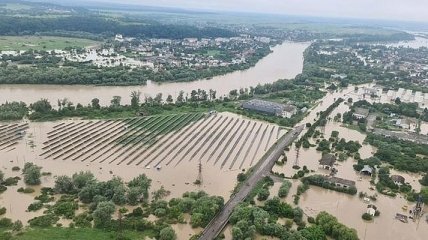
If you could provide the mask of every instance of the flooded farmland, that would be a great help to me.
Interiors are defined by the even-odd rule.
[[[9,101],[22,101],[28,104],[36,101],[42,98],[47,98],[52,104],[59,99],[67,98],[74,103],[88,104],[95,97],[100,99],[100,104],[104,105],[108,105],[113,96],[121,96],[124,104],[130,104],[130,93],[133,91],[140,91],[143,96],[153,96],[158,93],[162,93],[165,97],[169,94],[176,97],[182,89],[186,94],[198,89],[207,90],[212,89],[216,91],[218,97],[229,93],[230,90],[242,88],[247,88],[258,84],[271,83],[281,79],[290,79],[302,72],[303,64],[303,53],[310,43],[285,42],[273,48],[273,52],[261,60],[253,67],[247,70],[234,72],[221,76],[214,77],[208,80],[201,80],[189,82],[163,83],[148,82],[147,85],[139,86],[96,86],[74,85],[70,86],[58,85],[0,85],[0,104]]]
[[[71,120],[55,122],[31,122],[25,131],[25,135],[13,146],[13,150],[7,149],[0,151],[3,171],[7,177],[21,176],[21,172],[13,172],[11,167],[18,166],[22,168],[25,162],[32,162],[42,167],[42,172],[52,172],[53,176],[42,177],[42,186],[51,188],[54,184],[55,175],[69,175],[84,170],[90,171],[101,181],[108,180],[117,175],[127,181],[143,173],[153,180],[152,191],[164,186],[171,193],[168,198],[179,197],[186,191],[203,190],[209,194],[222,196],[227,200],[236,182],[236,175],[243,170],[255,164],[277,139],[287,132],[274,125],[247,119],[231,113],[219,113],[206,116],[199,114],[184,114],[111,121],[93,121]],[[6,218],[27,220],[41,213],[26,212],[27,206],[34,201],[34,196],[16,192],[17,188],[25,187],[21,180],[20,185],[11,187],[0,196],[0,205],[7,207]],[[199,176],[199,163],[201,167],[202,184],[194,185]],[[190,227],[179,225],[179,229],[191,229]],[[20,201],[13,201],[19,197]]]

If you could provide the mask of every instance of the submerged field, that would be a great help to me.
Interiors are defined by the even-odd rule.
[[[48,140],[44,142],[42,157],[46,159],[87,162],[95,162],[108,164],[140,166],[159,169],[165,166],[173,167],[185,162],[200,162],[204,164],[230,169],[245,168],[253,165],[270,146],[284,133],[279,127],[240,118],[227,114],[183,114],[136,118],[114,121],[83,121],[57,125],[47,135]]]
[[[2,170],[7,177],[22,176],[21,172],[11,170],[16,166],[22,168],[25,162],[33,162],[42,168],[42,172],[51,172],[52,176],[42,176],[42,187],[53,187],[56,175],[70,175],[83,170],[92,172],[99,181],[109,180],[114,176],[120,177],[126,182],[143,173],[152,179],[152,189],[158,189],[162,186],[171,193],[168,198],[180,197],[184,192],[202,190],[212,195],[217,195],[228,199],[236,183],[237,174],[257,163],[276,140],[286,132],[275,125],[247,119],[231,113],[222,113],[207,115],[200,113],[192,113],[112,120],[87,121],[83,120],[71,120],[55,122],[30,122],[23,137],[11,148],[0,151],[3,164]],[[1,194],[0,205],[10,208],[4,216],[24,223],[35,216],[42,215],[42,210],[34,212],[26,211],[28,205],[32,203],[41,189],[35,188],[36,192],[32,194],[24,194],[17,192],[18,188],[26,186],[21,180],[17,186],[12,186]],[[177,231],[186,236],[195,230],[186,225],[177,226]],[[201,184],[194,184],[197,179],[201,180]],[[9,124],[1,124],[0,128]]]
[[[99,42],[87,39],[75,38],[58,37],[44,36],[0,36],[0,51],[9,51],[30,50],[28,49],[37,50],[46,50],[63,49],[67,47],[79,48],[86,47],[98,44]]]

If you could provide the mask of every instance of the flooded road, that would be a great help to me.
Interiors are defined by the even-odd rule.
[[[234,72],[221,76],[217,76],[207,80],[201,80],[189,82],[167,83],[162,83],[148,82],[147,85],[139,86],[97,86],[75,85],[68,86],[52,85],[0,85],[0,104],[9,101],[22,101],[28,104],[36,101],[42,98],[46,98],[52,103],[56,103],[58,99],[67,98],[75,104],[80,103],[84,105],[88,104],[94,98],[99,98],[102,105],[109,105],[113,96],[122,96],[122,104],[130,104],[130,93],[133,91],[140,91],[143,96],[153,96],[158,93],[162,93],[165,99],[168,93],[176,97],[181,90],[188,94],[193,90],[202,89],[207,91],[210,89],[217,91],[217,97],[228,94],[230,90],[242,88],[247,88],[258,84],[271,83],[281,79],[290,79],[302,72],[303,64],[303,53],[310,43],[285,42],[273,48],[273,52],[261,60],[253,67],[247,70]]]

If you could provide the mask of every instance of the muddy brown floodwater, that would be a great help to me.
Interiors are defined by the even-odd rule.
[[[366,192],[370,195],[377,194],[377,200],[371,203],[376,205],[381,213],[380,216],[375,218],[373,222],[366,222],[360,217],[366,210],[367,204],[356,196],[352,196],[345,194],[313,186],[300,197],[299,205],[304,211],[306,215],[314,217],[321,211],[326,211],[335,216],[343,223],[357,230],[360,239],[381,239],[400,240],[409,239],[420,240],[425,239],[428,234],[428,228],[424,215],[419,224],[412,221],[408,223],[403,223],[394,219],[395,213],[407,214],[401,207],[408,206],[410,210],[414,205],[414,203],[409,202],[399,195],[395,198],[379,194],[374,190],[370,189],[370,177],[363,177],[358,173],[353,170],[353,165],[357,161],[350,157],[346,161],[337,163],[336,167],[338,170],[337,177],[343,178],[355,181],[358,191]],[[341,123],[330,120],[325,127],[318,128],[325,138],[330,137],[332,131],[339,131],[339,137],[344,138],[348,141],[353,140],[362,143],[366,135],[355,130],[347,128],[341,126]],[[315,174],[328,174],[327,170],[319,169],[318,161],[322,154],[313,147],[309,149],[301,149],[298,156],[298,164],[301,166],[307,165],[308,169],[316,171]],[[293,145],[286,154],[288,161],[284,166],[274,166],[273,172],[284,173],[286,177],[292,177],[297,171],[291,168],[296,161],[296,149]],[[303,122],[312,122],[317,112],[326,108],[334,102],[339,96],[340,91],[333,93],[329,93],[323,100],[322,104],[318,105]],[[400,172],[395,170],[391,170],[391,174],[398,174],[403,176],[406,180],[416,191],[420,191],[421,187],[418,181],[422,176],[419,174]],[[362,148],[359,151],[361,158],[371,157],[376,150],[373,146],[363,144]],[[342,102],[330,115],[331,119],[338,113],[342,114],[349,110],[349,106]],[[299,181],[293,180],[293,185],[287,198],[286,201],[291,204]],[[344,99],[353,95],[353,86],[340,92]],[[271,197],[276,195],[280,184],[277,182],[271,190]],[[425,213],[428,209],[425,206]]]
[[[97,86],[75,85],[70,86],[58,85],[0,85],[0,104],[9,101],[22,101],[28,104],[36,101],[42,98],[46,98],[52,103],[56,103],[58,99],[67,98],[74,103],[88,104],[95,97],[100,99],[100,104],[105,105],[109,105],[113,96],[122,96],[122,103],[130,104],[130,93],[133,91],[140,91],[143,96],[152,96],[158,93],[162,93],[165,99],[168,93],[176,97],[181,90],[190,94],[191,90],[203,89],[207,91],[210,89],[217,91],[217,96],[228,94],[230,90],[242,88],[247,88],[258,84],[271,83],[280,79],[290,79],[302,72],[303,64],[303,53],[310,43],[283,42],[283,44],[273,47],[273,52],[261,60],[253,67],[247,70],[234,72],[221,76],[217,76],[207,80],[201,80],[189,82],[167,83],[162,83],[148,82],[147,85],[139,86]]]
[[[118,176],[127,181],[143,173],[153,180],[151,190],[155,190],[163,186],[172,193],[167,198],[180,197],[185,191],[192,191],[203,190],[209,194],[221,196],[227,201],[236,182],[236,174],[256,163],[275,141],[287,132],[275,125],[253,120],[230,113],[219,113],[201,119],[184,128],[170,132],[153,145],[133,146],[135,145],[124,146],[121,151],[116,151],[123,146],[112,143],[112,157],[109,151],[110,146],[106,145],[112,138],[112,133],[117,133],[124,129],[124,121],[96,121],[72,120],[53,122],[30,122],[25,134],[17,143],[12,150],[7,149],[0,151],[1,169],[7,177],[19,176],[22,178],[21,172],[13,172],[11,167],[18,166],[22,169],[25,162],[33,162],[42,167],[42,171],[53,173],[53,176],[42,177],[42,186],[47,187],[53,187],[56,175],[69,175],[84,170],[90,171],[101,181],[110,179],[114,176]],[[34,217],[42,214],[43,210],[35,212],[26,212],[28,205],[34,201],[34,197],[41,191],[36,188],[36,193],[30,194],[17,193],[17,189],[25,186],[21,180],[18,186],[9,187],[7,191],[0,195],[0,206],[5,206],[7,210],[5,216],[15,220],[19,219],[24,222]],[[186,235],[200,230],[184,224],[173,226],[182,234]],[[202,185],[197,185],[192,184],[198,177],[198,170],[199,160],[202,164]],[[131,159],[136,159],[132,164],[125,164]],[[104,151],[109,152],[102,157],[98,156]],[[224,124],[229,121],[237,125]],[[259,133],[253,129],[262,128]],[[123,159],[128,161],[120,163]],[[261,136],[264,131],[266,136]],[[63,225],[68,222],[62,221]],[[160,169],[155,168],[160,165]]]

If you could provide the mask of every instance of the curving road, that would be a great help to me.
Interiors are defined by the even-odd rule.
[[[211,221],[206,227],[200,236],[199,240],[212,240],[220,234],[223,229],[226,225],[233,210],[239,203],[243,201],[259,181],[264,177],[269,175],[275,163],[284,151],[285,147],[292,143],[304,129],[304,125],[295,128],[291,131],[287,133],[285,137],[281,138],[276,144],[275,148],[271,152],[270,154],[259,161],[258,165],[256,165],[253,172],[247,180],[245,184],[241,186],[240,190],[230,198],[223,208]]]

